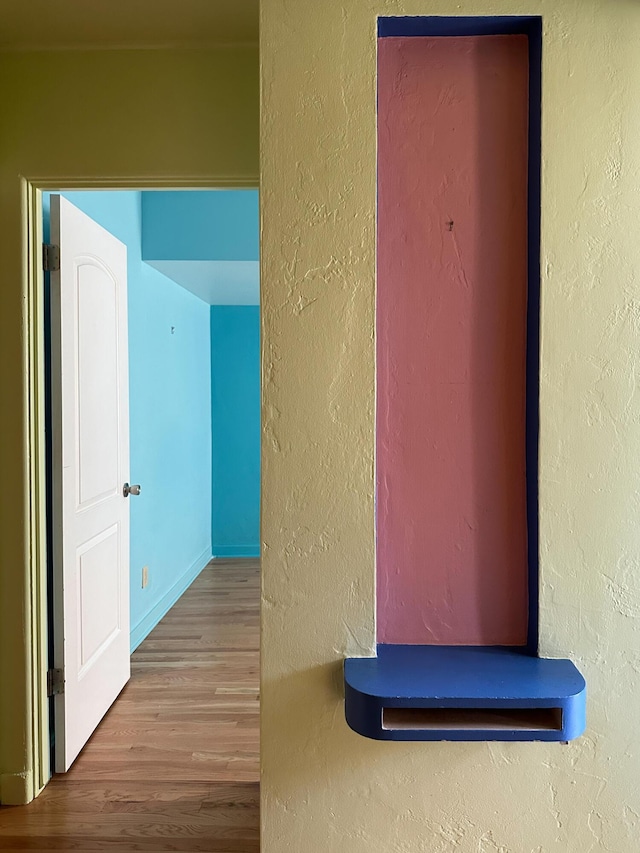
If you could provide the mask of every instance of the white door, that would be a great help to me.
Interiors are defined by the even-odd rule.
[[[129,504],[122,487],[129,478],[128,358],[127,333],[127,247],[65,199],[55,195],[51,197],[51,242],[60,248],[60,267],[50,278],[51,296],[54,600],[54,666],[63,671],[64,691],[55,697],[55,771],[66,772],[130,677],[129,620]]]

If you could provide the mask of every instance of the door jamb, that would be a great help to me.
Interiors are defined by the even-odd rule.
[[[27,438],[27,491],[28,603],[27,711],[30,715],[31,748],[27,755],[27,771],[31,771],[35,797],[41,792],[51,778],[49,734],[49,702],[47,694],[48,645],[47,584],[45,395],[44,298],[44,274],[42,262],[42,191],[105,190],[149,190],[250,189],[259,187],[259,178],[174,178],[148,178],[54,179],[22,180],[23,230],[24,259],[26,274],[26,349],[25,354]]]

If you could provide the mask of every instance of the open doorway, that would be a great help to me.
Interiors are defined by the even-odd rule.
[[[257,190],[173,191],[113,191],[69,192],[43,196],[45,243],[50,241],[51,215],[65,206],[86,217],[126,247],[128,384],[127,392],[129,461],[121,473],[128,496],[117,494],[130,526],[127,574],[128,624],[127,653],[131,652],[131,678],[77,756],[60,757],[60,725],[75,725],[63,708],[68,689],[52,698],[54,768],[70,771],[52,785],[144,785],[162,788],[168,797],[210,798],[217,783],[258,785],[258,686],[260,394],[258,275],[258,213]],[[48,519],[51,554],[51,671],[63,668],[65,619],[82,620],[82,615],[64,613],[64,600],[55,604],[57,523],[56,440],[50,443]],[[79,365],[83,346],[98,349],[92,358],[101,365],[109,352],[98,332],[109,311],[98,301],[83,332],[80,306],[81,263],[74,263],[77,303],[70,323],[85,344],[74,344],[71,361],[76,393],[83,391]],[[112,641],[113,626],[106,624],[96,633],[97,618],[89,619],[88,651],[65,650],[84,661],[76,675],[86,679],[86,662]],[[89,582],[74,576],[80,598],[89,588],[98,598],[95,614],[103,613],[110,593],[99,562],[87,562]],[[53,436],[63,405],[56,405],[56,357],[52,358],[48,416]],[[85,404],[89,424],[105,419],[105,392]],[[76,400],[71,417],[77,432],[72,457],[80,459],[82,401]],[[101,465],[109,450],[98,441],[93,449]],[[78,248],[79,258],[94,257],[94,250]],[[80,495],[73,492],[71,503],[82,513]],[[61,318],[49,311],[49,329]],[[77,542],[76,552],[86,553],[86,545]],[[50,287],[57,283],[54,261]],[[86,719],[81,699],[78,718]],[[66,247],[60,245],[61,269]]]

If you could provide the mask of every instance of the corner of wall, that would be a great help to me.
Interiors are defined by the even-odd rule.
[[[23,805],[27,804],[33,800],[35,796],[33,781],[33,775],[30,770],[19,773],[7,774],[0,775],[0,804],[7,806],[12,805]]]
[[[248,544],[233,546],[212,546],[213,559],[238,558],[260,558],[260,547],[259,543]]]
[[[132,654],[195,580],[212,559],[211,549],[207,548],[196,559],[176,582],[162,597],[143,617],[136,625],[131,628],[130,637],[130,650]]]

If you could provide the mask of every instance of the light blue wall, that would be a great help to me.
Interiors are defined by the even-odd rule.
[[[259,257],[259,207],[257,189],[240,190],[198,191],[147,191],[142,194],[143,216],[142,245],[142,258],[152,260],[172,260],[257,261]]]
[[[258,259],[259,255],[259,206],[257,189],[239,190],[164,192],[143,192],[143,258],[171,270],[178,281],[179,265],[201,261],[239,266],[256,263],[254,305],[238,305],[235,299],[241,291],[227,273],[224,292],[215,289],[215,299],[211,309],[213,480],[212,515],[212,546],[214,555],[222,557],[258,555],[260,533],[260,372]],[[203,274],[203,267],[197,267],[198,274]],[[216,271],[208,267],[210,276]]]
[[[142,484],[142,495],[131,498],[131,614],[132,648],[138,645],[211,558],[212,469],[210,307],[141,260],[142,198],[141,192],[70,192],[63,195],[128,246],[129,365],[130,371],[130,434],[131,482]],[[149,566],[149,586],[141,588],[142,566]]]
[[[212,521],[212,546],[214,555],[222,557],[258,556],[260,547],[260,333],[259,310],[258,306],[212,306],[211,313],[213,480]]]

